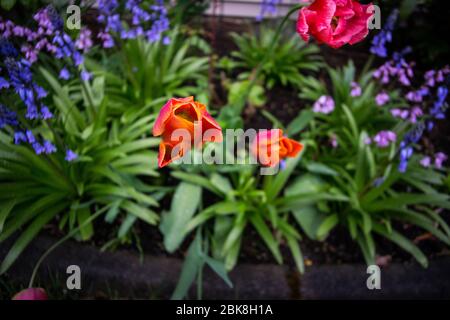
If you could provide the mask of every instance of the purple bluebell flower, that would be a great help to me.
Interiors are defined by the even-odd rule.
[[[330,96],[322,96],[314,103],[313,108],[313,112],[318,113],[328,114],[334,111],[335,107],[335,103],[332,97]]]
[[[23,142],[27,142],[27,138],[26,134],[20,131],[18,131],[14,133],[14,142],[16,145],[19,144]]]
[[[44,151],[42,151],[46,154],[49,154],[53,153],[57,151],[56,146],[51,143],[50,141],[46,140],[45,140],[43,144],[43,147]]]
[[[435,167],[439,169],[441,169],[443,166],[443,164],[448,158],[449,157],[445,154],[441,152],[440,152],[436,154],[435,155]]]
[[[17,57],[18,53],[16,49],[12,44],[11,42],[4,38],[0,38],[0,56],[2,56],[4,58],[10,57],[14,58]]]
[[[67,68],[66,69],[65,67],[61,69],[59,74],[59,78],[63,80],[68,80],[70,78],[70,74]]]
[[[380,148],[385,148],[389,146],[389,145],[397,140],[397,136],[395,132],[391,131],[381,131],[375,135],[373,139],[373,140],[377,145]]]
[[[48,94],[46,90],[40,86],[35,84],[33,84],[33,88],[36,94],[37,99],[40,99],[45,98]]]
[[[280,0],[262,0],[260,12],[256,19],[258,21],[262,21],[264,17],[264,16],[271,15],[275,15],[277,12],[277,6],[280,2]]]
[[[386,103],[390,101],[390,97],[389,96],[386,92],[381,92],[375,97],[375,101],[378,106],[382,106],[386,104]]]
[[[411,91],[406,94],[406,99],[411,102],[415,102],[418,103],[422,102],[424,97],[429,94],[429,89],[426,87],[422,87],[422,88],[416,91]]]
[[[413,153],[413,149],[411,146],[407,146],[407,147],[402,148],[400,152],[400,161],[398,169],[398,171],[402,173],[406,172],[409,163],[409,159],[412,157]]]
[[[78,38],[75,43],[76,48],[85,52],[86,52],[93,46],[93,42],[91,38],[92,32],[87,28],[83,28],[80,32]]]
[[[171,41],[170,37],[166,36],[165,36],[162,41],[162,42],[164,45],[168,45],[172,42]]]
[[[399,11],[396,8],[389,16],[382,30],[373,38],[372,42],[371,53],[383,58],[386,58],[388,55],[386,44],[392,42],[392,31],[394,30],[395,24],[397,20]]]
[[[414,107],[413,107],[410,113],[410,122],[415,124],[416,122],[417,124],[417,119],[422,116],[423,116],[423,112],[421,108],[417,106],[416,106]]]
[[[8,125],[8,126],[12,126],[14,127],[18,125],[18,122],[16,113],[5,106],[0,104],[0,129],[1,129]]]
[[[429,70],[431,71],[427,71],[425,74],[426,85],[430,87],[434,87],[436,83],[435,81],[435,77],[436,71],[434,70]]]
[[[103,49],[104,48],[110,48],[114,47],[114,40],[112,36],[109,33],[105,32],[101,31],[103,32],[99,32],[97,36],[102,42]]]
[[[28,45],[24,45],[26,46],[22,46],[21,50],[25,55],[26,60],[30,62],[30,64],[32,64],[37,61],[38,53],[38,51],[34,48]]]
[[[421,166],[425,167],[426,168],[430,167],[431,163],[431,157],[427,156],[423,158],[420,161]]]
[[[81,79],[84,81],[89,81],[92,77],[91,73],[87,72],[89,71],[83,70],[82,69],[80,76],[81,74]]]
[[[33,142],[35,143],[32,143],[32,146],[36,154],[39,155],[43,153],[45,153],[45,149],[43,145],[37,142]]]
[[[47,106],[42,106],[40,112],[41,110],[41,115],[42,119],[46,120],[49,119],[53,118],[53,114],[50,111]]]
[[[361,96],[362,92],[362,90],[358,83],[354,82],[352,82],[351,85],[351,93],[350,93],[352,97],[357,97]]]
[[[25,134],[27,139],[27,142],[31,144],[35,143],[36,141],[36,140],[34,136],[34,135],[31,130],[26,130]]]
[[[409,117],[409,111],[405,109],[395,108],[393,109],[390,110],[390,111],[393,117],[397,118],[406,119]]]
[[[77,153],[76,153],[73,151],[69,149],[67,149],[66,152],[65,160],[69,162],[71,162],[77,159],[78,157]]]
[[[5,79],[2,77],[0,77],[0,89],[8,89],[10,86],[9,82]]]
[[[425,128],[425,126],[423,123],[419,123],[410,131],[406,134],[403,140],[400,144],[400,161],[398,169],[402,173],[406,172],[408,166],[409,160],[412,156],[414,150],[412,145],[418,143],[422,136]]]
[[[339,144],[337,138],[338,137],[334,134],[332,134],[330,138],[330,144],[334,149],[338,148]]]

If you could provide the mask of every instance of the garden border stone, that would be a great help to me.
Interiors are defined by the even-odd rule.
[[[284,266],[269,264],[240,264],[229,275],[235,287],[230,288],[216,275],[208,269],[204,272],[203,297],[209,299],[450,299],[450,256],[431,261],[428,269],[424,269],[416,263],[393,263],[381,270],[381,290],[368,290],[366,284],[368,276],[365,265],[314,265],[307,268],[305,274],[300,276],[296,271]],[[101,252],[95,246],[69,241],[56,248],[44,261],[39,272],[39,278],[46,280],[58,275],[62,287],[65,288],[66,270],[69,265],[79,265],[82,273],[82,295],[93,296],[99,292],[114,294],[118,297],[152,298],[161,299],[169,298],[177,283],[183,262],[176,258],[146,255],[140,257],[137,253],[125,250],[119,250],[115,252]],[[28,281],[35,263],[46,249],[56,241],[48,236],[38,236],[23,253],[7,274],[13,279]],[[0,258],[4,257],[12,241],[0,244]],[[195,291],[191,290],[190,297],[195,298]]]

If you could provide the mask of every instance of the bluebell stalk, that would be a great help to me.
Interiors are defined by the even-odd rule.
[[[383,29],[373,38],[372,42],[372,46],[370,52],[380,57],[385,58],[388,56],[388,51],[385,44],[392,42],[392,31],[394,30],[395,24],[397,20],[399,11],[396,9],[391,13],[386,22]]]
[[[277,13],[277,5],[282,1],[278,0],[263,0],[261,4],[261,7],[260,12],[256,19],[258,20],[256,21],[262,21],[264,17],[264,16],[269,15],[267,14],[273,15]]]

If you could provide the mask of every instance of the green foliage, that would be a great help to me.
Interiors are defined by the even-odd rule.
[[[86,62],[89,69],[105,76],[107,94],[113,96],[114,100],[141,105],[148,105],[156,99],[163,97],[184,96],[194,95],[199,100],[207,102],[207,73],[209,58],[204,56],[210,51],[209,45],[202,39],[195,35],[188,37],[176,28],[168,34],[171,40],[170,44],[165,45],[160,42],[150,43],[140,38],[123,43],[123,48],[111,57],[105,58],[102,64],[91,59]],[[126,85],[124,85],[122,74],[126,80]]]
[[[350,64],[341,70],[329,69],[331,83],[330,87],[312,78],[306,80],[302,97],[314,101],[321,95],[329,95],[335,98],[336,108],[330,115],[312,114],[305,109],[292,124],[301,124],[303,128],[308,121],[309,130],[301,135],[304,141],[310,148],[302,164],[306,172],[298,177],[285,191],[287,198],[292,199],[292,203],[286,205],[283,209],[290,210],[307,235],[314,239],[323,239],[338,225],[344,226],[352,237],[360,246],[367,263],[372,264],[375,258],[376,250],[374,234],[380,235],[393,242],[416,258],[423,266],[427,266],[427,259],[416,245],[395,229],[398,223],[405,223],[415,225],[431,233],[445,244],[450,245],[450,229],[435,209],[450,207],[450,195],[441,192],[445,175],[434,169],[425,169],[420,166],[418,155],[411,159],[407,172],[401,174],[397,170],[397,147],[394,143],[388,148],[379,148],[365,143],[367,137],[372,136],[380,130],[391,130],[396,131],[399,143],[409,128],[408,123],[397,120],[389,115],[389,109],[399,105],[402,101],[394,90],[391,94],[391,102],[381,108],[375,105],[375,96],[378,89],[370,77],[372,73],[362,74],[358,82],[362,88],[363,94],[358,97],[350,97],[350,83],[356,80],[354,66]],[[335,149],[330,146],[328,140],[333,134],[340,146]],[[289,125],[290,132],[296,134],[295,125]],[[332,194],[334,198],[327,198],[326,193]],[[311,198],[315,199],[315,203],[310,203]],[[296,197],[290,196],[297,193]]]
[[[194,240],[189,247],[186,258],[183,265],[179,281],[171,298],[174,300],[179,300],[188,295],[188,292],[193,282],[197,279],[197,295],[198,299],[202,299],[202,277],[204,266],[208,265],[231,289],[233,286],[227,274],[224,263],[207,255],[207,243],[202,240],[201,230],[199,229]]]
[[[96,76],[91,83],[76,80],[62,87],[50,72],[41,68],[42,75],[48,82],[54,93],[53,102],[58,111],[59,117],[53,121],[51,128],[45,124],[35,131],[51,141],[55,141],[60,151],[68,147],[75,150],[79,156],[77,160],[71,163],[64,160],[64,151],[48,155],[36,155],[28,146],[14,145],[8,135],[0,132],[0,187],[1,191],[0,212],[0,241],[4,241],[15,232],[22,229],[18,238],[0,267],[0,273],[5,272],[25,247],[42,228],[46,224],[58,217],[59,227],[71,229],[83,224],[93,212],[106,205],[113,205],[107,215],[108,223],[118,221],[119,214],[126,217],[118,234],[123,237],[125,233],[123,228],[129,229],[132,224],[129,217],[135,217],[154,225],[158,220],[158,215],[153,210],[159,206],[158,201],[164,194],[164,190],[148,183],[158,177],[155,147],[159,144],[159,139],[146,137],[151,131],[156,116],[148,112],[154,105],[143,107],[128,105],[128,109],[120,118],[116,116],[115,104],[105,93],[105,81],[103,76]],[[93,225],[90,223],[80,229],[79,238],[83,240],[90,239],[94,233]],[[153,103],[161,104],[160,100]]]
[[[298,35],[294,35],[289,38],[281,38],[276,45],[272,54],[262,67],[261,74],[262,81],[267,89],[272,89],[275,85],[288,86],[298,88],[305,71],[317,71],[322,65],[321,58],[318,54],[319,50],[317,46],[300,41]],[[237,79],[248,79],[254,70],[260,63],[273,41],[275,31],[268,28],[262,28],[258,35],[250,34],[246,34],[240,35],[233,32],[231,35],[239,50],[231,52],[231,58],[227,58],[221,62],[224,67],[228,69],[236,69],[241,71]]]
[[[180,245],[186,237],[195,230],[203,229],[208,236],[212,256],[225,264],[226,269],[230,270],[236,265],[242,243],[242,237],[249,226],[253,227],[271,252],[275,260],[279,263],[283,261],[279,246],[280,242],[285,241],[289,247],[300,271],[304,271],[303,259],[298,243],[301,238],[299,233],[291,226],[287,212],[279,211],[291,200],[279,196],[283,188],[293,173],[302,155],[287,161],[286,168],[275,176],[256,176],[257,167],[248,165],[218,166],[215,170],[206,166],[198,168],[184,168],[190,172],[176,171],[171,174],[183,182],[180,186],[187,183],[203,187],[205,195],[213,196],[215,200],[210,205],[205,200],[193,217],[189,209],[189,218],[186,224],[183,217],[184,228],[177,236],[176,244]],[[185,201],[181,203],[172,203],[172,208],[191,208],[190,199],[198,199],[198,190],[185,192]],[[165,231],[171,227],[175,228],[178,223],[173,210],[168,215],[173,215],[172,219],[166,218],[163,224],[165,236],[165,244],[171,234]],[[177,249],[170,246],[170,250]]]

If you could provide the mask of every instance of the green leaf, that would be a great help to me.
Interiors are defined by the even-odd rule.
[[[342,108],[349,122],[350,128],[355,139],[357,139],[359,135],[358,127],[357,126],[356,121],[352,113],[348,107],[344,104],[343,103]]]
[[[315,162],[309,162],[306,166],[307,170],[313,173],[314,173],[331,176],[337,176],[339,175],[338,172],[337,172],[328,166],[324,164]]]
[[[164,244],[167,251],[173,252],[177,249],[184,239],[186,235],[186,226],[187,224],[195,213],[200,203],[202,188],[199,186],[184,182],[179,184],[172,200],[170,212],[162,217],[163,219],[160,228],[164,236]]]
[[[285,169],[279,172],[274,178],[272,182],[267,186],[266,191],[266,195],[269,201],[270,201],[276,198],[283,188],[296,167],[302,156],[305,149],[304,149],[294,158],[290,158],[286,160],[286,165]]]
[[[211,181],[206,178],[202,176],[197,174],[187,173],[179,171],[175,171],[171,173],[172,176],[183,181],[194,184],[194,185],[198,185],[209,190],[210,191],[219,195],[222,195],[222,193]]]
[[[337,213],[332,215],[328,216],[322,223],[319,227],[317,233],[317,238],[321,239],[325,238],[332,229],[338,224],[339,220]]]
[[[326,184],[323,179],[316,175],[307,173],[301,175],[292,183],[286,188],[285,193],[286,196],[290,196],[298,194],[311,193],[315,193],[324,191]]]
[[[58,213],[66,207],[66,203],[59,203],[54,206],[38,216],[21,234],[15,242],[2,262],[0,266],[0,275],[4,274],[11,266],[16,260],[26,247],[46,224],[52,220]]]
[[[13,8],[16,2],[16,0],[1,0],[1,6],[3,9],[8,11]]]
[[[90,239],[94,233],[94,231],[92,223],[85,224],[85,221],[90,219],[90,215],[91,216],[89,207],[84,207],[86,208],[80,208],[80,209],[76,211],[77,220],[80,227],[80,231],[81,239],[85,241],[86,240]]]
[[[211,218],[214,217],[232,214],[240,211],[245,209],[245,205],[242,203],[231,201],[223,201],[212,205],[205,209],[200,212],[187,223],[186,227],[186,232],[190,232],[196,228],[202,225]]]
[[[283,260],[281,254],[279,250],[278,244],[264,221],[260,216],[258,213],[256,213],[250,216],[250,220],[257,231],[268,247],[272,253],[274,257],[279,264],[281,264]]]
[[[135,222],[136,222],[137,218],[135,215],[129,214],[128,214],[122,223],[118,231],[117,236],[119,238],[121,238],[125,236],[129,231]]]
[[[171,300],[179,300],[186,296],[199,271],[199,269],[203,266],[204,262],[203,258],[201,254],[201,238],[198,234],[194,240],[189,247],[185,260],[183,264],[181,274],[175,290],[172,295]]]
[[[433,204],[438,205],[444,207],[448,207],[449,203],[448,201],[450,196],[445,194],[423,194],[403,193],[390,198],[384,199],[371,203],[367,205],[368,211],[378,211],[393,210],[410,205],[425,204]]]
[[[207,256],[205,256],[204,259],[208,266],[218,275],[219,275],[222,280],[231,288],[234,286],[228,276],[224,263],[222,262]]]
[[[314,118],[314,114],[312,111],[308,110],[303,110],[288,126],[286,132],[288,136],[292,136],[298,133],[306,127]]]
[[[232,186],[229,180],[229,179],[224,176],[217,173],[212,173],[210,179],[211,183],[224,194],[226,195],[227,194],[233,190]]]
[[[303,258],[303,256],[301,252],[300,247],[298,243],[298,240],[293,237],[293,236],[285,234],[286,240],[287,238],[288,245],[290,249],[299,272],[303,274],[305,270]]]
[[[12,199],[10,200],[5,202],[1,205],[0,210],[0,234],[2,233],[4,224],[8,216],[14,207],[16,203],[16,199]]]
[[[138,205],[133,202],[128,200],[124,200],[121,204],[120,207],[130,213],[136,216],[146,222],[152,225],[156,224],[158,220],[158,215],[153,211],[145,207]]]
[[[302,208],[297,208],[292,210],[292,213],[295,219],[302,229],[310,239],[319,240],[317,236],[319,227],[323,224],[328,215],[318,210],[315,206],[311,205],[312,206],[306,206]]]

